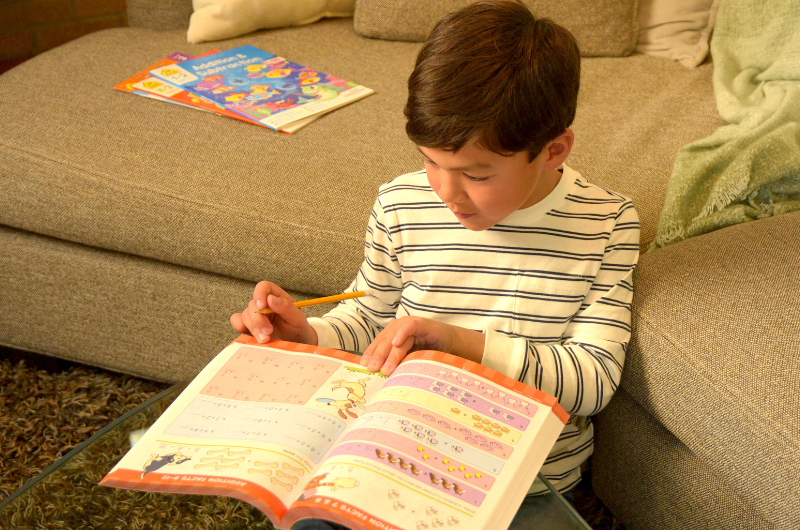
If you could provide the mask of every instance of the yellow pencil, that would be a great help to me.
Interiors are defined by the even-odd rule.
[[[338,302],[343,300],[361,297],[367,295],[372,295],[373,291],[358,291],[319,298],[293,302],[293,305],[297,307],[303,307],[321,304]],[[266,308],[264,309],[255,311],[255,313],[267,315],[274,312],[270,309]]]

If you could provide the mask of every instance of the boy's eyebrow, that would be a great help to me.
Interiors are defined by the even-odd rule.
[[[492,165],[488,163],[478,162],[477,163],[467,166],[462,167],[450,168],[453,171],[466,171],[474,169],[487,169],[492,168]],[[420,148],[417,144],[416,148],[420,153],[424,157],[430,160],[430,159]]]

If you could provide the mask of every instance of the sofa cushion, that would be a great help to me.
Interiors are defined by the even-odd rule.
[[[597,2],[587,2],[583,0],[522,0],[536,16],[551,19],[573,33],[583,56],[626,56],[634,50],[638,37],[637,0],[620,0]],[[438,20],[447,14],[474,2],[476,0],[357,0],[354,18],[355,31],[363,36],[384,39],[422,42],[426,38]]]
[[[683,145],[707,136],[724,123],[716,109],[711,80],[714,65],[708,64],[691,70],[678,63],[658,57],[637,54],[624,58],[592,58],[582,60],[582,76],[576,115],[572,128],[576,134],[575,144],[567,162],[592,182],[631,198],[639,214],[641,224],[640,249],[647,249],[654,237],[676,153]]]
[[[256,39],[225,41],[225,48],[250,43],[298,62],[368,86],[379,93],[327,115],[291,136],[227,118],[112,90],[111,86],[175,50],[196,56],[212,47],[186,45],[184,31],[158,32],[128,28],[95,33],[37,57],[0,77],[0,119],[18,126],[4,127],[0,141],[2,224],[97,247],[125,252],[246,280],[271,279],[288,288],[314,293],[339,292],[348,285],[361,262],[365,227],[378,186],[401,172],[420,168],[421,159],[405,135],[403,113],[405,78],[410,73],[418,45],[404,43],[387,46],[355,36],[350,21],[338,19],[301,27],[260,33]],[[42,87],[36,98],[29,97],[33,87]],[[336,42],[336,46],[318,46],[319,42]]]
[[[192,12],[192,0],[161,0],[155,2],[148,0],[127,0],[126,5],[127,21],[130,26],[158,30],[164,30],[187,29]]]
[[[641,256],[635,279],[632,338],[621,385],[644,409],[686,445],[688,449],[707,462],[752,505],[779,528],[800,528],[800,483],[797,479],[800,445],[800,362],[797,331],[800,327],[800,305],[796,299],[800,288],[800,246],[796,243],[800,227],[800,211],[733,226],[690,239]]]
[[[742,496],[742,491],[731,486],[719,472],[718,461],[705,459],[692,451],[639,406],[623,388],[618,390],[606,408],[594,418],[595,434],[591,476],[593,489],[600,499],[629,530],[649,529],[666,530],[775,530],[779,528]]]
[[[231,312],[240,311],[253,292],[252,283],[122,253],[100,249],[0,226],[0,314],[0,344],[146,378],[174,383],[192,378],[228,343],[238,336],[229,323]],[[330,306],[321,305],[304,308],[307,316],[321,316]],[[288,291],[295,300],[311,298],[308,294]]]
[[[317,294],[340,292],[350,283],[362,259],[365,227],[379,184],[403,173],[421,168],[421,158],[405,135],[403,111],[407,80],[420,44],[366,39],[355,34],[348,20],[334,19],[299,27],[265,31],[215,45],[224,49],[248,43],[374,89],[376,94],[328,114],[289,137],[235,120],[112,90],[113,85],[174,51],[197,55],[212,47],[186,45],[182,29],[163,33],[127,27],[94,33],[38,56],[0,76],[0,120],[7,125],[0,132],[0,224],[91,246],[128,253],[230,277],[254,281],[268,278],[288,289]],[[568,162],[591,181],[632,197],[642,219],[642,246],[649,245],[662,203],[675,151],[685,143],[707,135],[717,126],[708,66],[690,70],[665,59],[639,55],[623,58],[586,59],[575,126],[576,144]],[[319,46],[320,42],[335,42],[337,46]]]

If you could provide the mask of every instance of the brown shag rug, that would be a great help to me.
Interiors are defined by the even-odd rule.
[[[0,348],[0,502],[106,425],[165,389],[170,385],[31,354]],[[43,528],[30,522],[43,519],[48,521],[46,528],[62,529],[87,528],[119,528],[142,529],[175,528],[198,529],[273,528],[264,516],[250,505],[229,498],[158,494],[115,490],[113,495],[91,495],[94,486],[114,463],[108,453],[111,449],[100,446],[69,465],[98,469],[93,473],[85,473],[85,484],[72,485],[68,488],[54,480],[48,482],[48,503],[42,503],[40,499],[16,506],[0,515],[0,527]],[[625,530],[592,491],[589,478],[585,477],[582,483],[573,490],[578,513],[596,530]],[[127,421],[141,421],[143,426],[156,419],[137,415]],[[87,492],[86,498],[79,504],[74,500],[83,487]],[[115,447],[123,447],[127,441],[110,439],[107,443]]]

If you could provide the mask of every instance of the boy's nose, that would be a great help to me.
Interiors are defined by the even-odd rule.
[[[458,183],[458,177],[449,175],[444,172],[443,171],[440,177],[439,188],[437,191],[440,199],[446,203],[456,203],[463,202],[466,197],[463,190]]]

